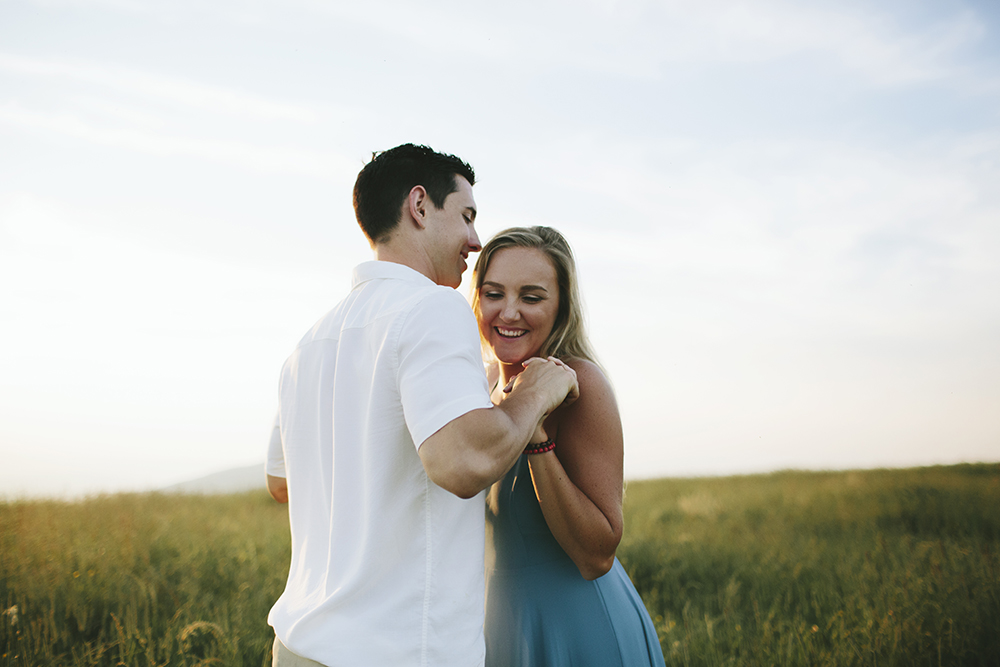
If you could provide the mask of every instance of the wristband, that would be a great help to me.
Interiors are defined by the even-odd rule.
[[[524,454],[530,455],[543,453],[551,451],[555,448],[556,443],[551,437],[547,440],[540,443],[529,443],[524,450]]]

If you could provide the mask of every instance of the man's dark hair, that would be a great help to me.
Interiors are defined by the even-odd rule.
[[[353,190],[353,202],[358,222],[371,244],[385,242],[400,220],[402,205],[415,185],[423,186],[435,207],[442,208],[448,195],[457,190],[456,176],[464,177],[471,185],[475,185],[475,175],[472,167],[456,156],[436,152],[427,146],[410,144],[406,144],[378,153],[373,153],[373,158],[359,173]]]

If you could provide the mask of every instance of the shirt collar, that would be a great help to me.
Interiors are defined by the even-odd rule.
[[[396,279],[428,285],[437,285],[432,280],[414,269],[399,263],[384,261],[367,261],[354,268],[352,279],[352,289],[363,282],[375,279]]]

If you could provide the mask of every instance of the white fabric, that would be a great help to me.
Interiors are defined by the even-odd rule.
[[[326,665],[466,667],[483,664],[484,550],[484,505],[482,495],[464,501],[429,481],[417,453],[418,446],[447,423],[473,409],[491,408],[475,320],[465,299],[453,289],[439,286],[407,266],[373,261],[355,268],[353,291],[304,337],[283,367],[280,384],[280,428],[288,483],[292,557],[287,587],[268,615],[277,637],[294,653]]]

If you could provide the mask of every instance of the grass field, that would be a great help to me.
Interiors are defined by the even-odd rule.
[[[619,554],[655,620],[668,665],[1000,665],[1000,464],[984,464],[914,469],[822,473],[790,472],[759,476],[631,482],[626,493],[626,532]],[[289,538],[285,511],[262,492],[211,497],[133,494],[99,497],[80,502],[22,501],[0,504],[0,665],[266,665],[272,638],[264,618],[282,588],[288,564]]]

